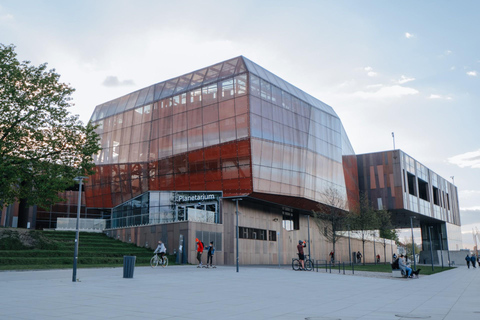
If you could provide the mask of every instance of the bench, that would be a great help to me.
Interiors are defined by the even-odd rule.
[[[397,278],[401,278],[405,277],[405,276],[402,271],[401,269],[392,269],[392,277]]]

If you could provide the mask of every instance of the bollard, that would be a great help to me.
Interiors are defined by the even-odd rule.
[[[325,271],[328,272],[328,265],[326,260],[325,263]]]
[[[343,262],[343,273],[345,276],[345,262]]]
[[[352,264],[352,274],[354,274],[354,264]]]
[[[123,278],[133,278],[135,264],[136,256],[124,256],[123,263]]]
[[[332,265],[330,261],[329,265],[330,269],[329,267],[330,274],[332,270]]]
[[[341,271],[341,266],[339,262],[338,264],[339,270],[339,275]]]

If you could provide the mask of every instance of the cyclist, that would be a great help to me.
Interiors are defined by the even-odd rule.
[[[156,254],[160,254],[160,256],[162,260],[162,264],[163,264],[164,258],[165,253],[166,255],[166,248],[164,244],[163,244],[161,240],[159,240],[158,243],[158,245],[155,251],[153,252]]]
[[[298,269],[300,270],[304,270],[305,269],[304,264],[304,253],[303,248],[306,247],[306,242],[301,240],[299,240],[299,244],[297,246],[298,253],[300,265],[302,266]]]

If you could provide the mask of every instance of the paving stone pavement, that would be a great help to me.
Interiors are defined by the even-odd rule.
[[[81,269],[77,271],[78,282],[72,282],[72,270],[24,271],[12,271],[0,272],[0,319],[117,319],[272,319],[347,320],[360,319],[364,320],[415,319],[480,320],[480,268],[470,269],[463,267],[430,276],[422,276],[418,279],[393,279],[346,275],[335,273],[293,271],[287,268],[250,266],[240,266],[239,273],[233,266],[221,266],[215,269],[200,269],[195,266],[171,266],[164,268],[135,267],[133,279],[123,279],[123,268]]]

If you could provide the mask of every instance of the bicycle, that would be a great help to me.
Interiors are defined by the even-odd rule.
[[[313,269],[314,264],[313,262],[309,257],[309,255],[305,255],[306,259],[304,261],[304,270],[308,271],[312,271]],[[298,271],[301,267],[300,260],[297,258],[292,258],[292,269],[296,271]]]
[[[155,255],[151,258],[150,263],[151,267],[154,268],[158,265],[164,267],[168,266],[168,258],[166,255],[163,257],[163,261],[162,258],[157,254],[153,254]]]

